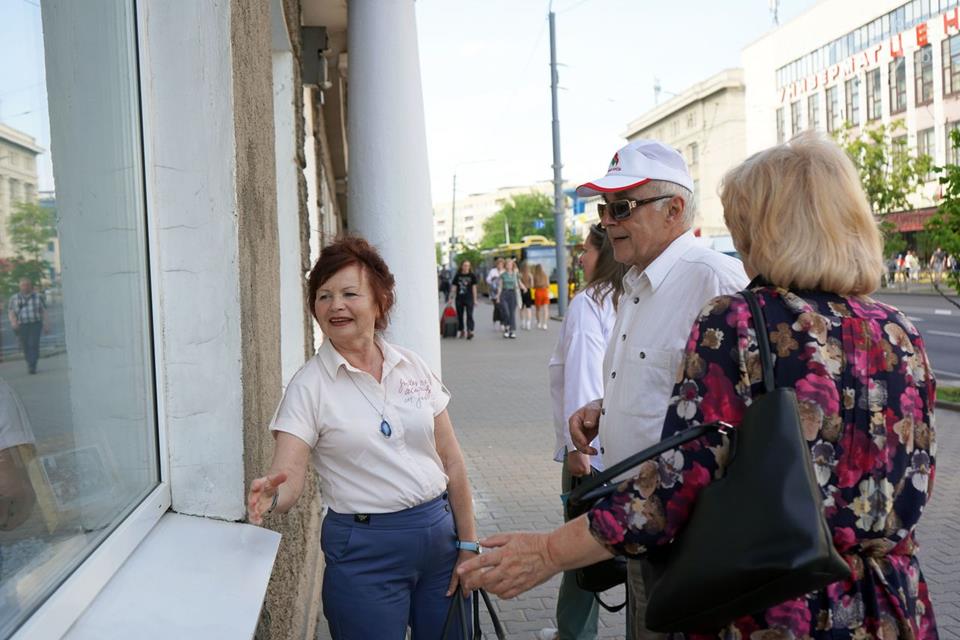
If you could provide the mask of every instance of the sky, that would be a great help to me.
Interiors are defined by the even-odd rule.
[[[453,174],[457,174],[457,196],[552,179],[552,148],[548,16],[549,0],[416,0],[416,5],[429,160],[434,204],[451,201]],[[654,107],[654,80],[661,82],[661,103],[690,86],[722,70],[739,66],[741,49],[774,28],[769,0],[553,0],[559,70],[559,115],[563,179],[579,183],[604,175],[612,153],[626,142],[622,135],[628,123]],[[779,14],[781,24],[813,6],[817,0],[781,0]]]
[[[415,0],[433,202],[450,202],[453,173],[457,172],[458,196],[552,179],[552,159],[548,20],[549,0]],[[741,48],[773,28],[770,0],[552,0],[556,21],[560,86],[559,113],[563,178],[578,183],[604,174],[610,157],[625,141],[621,136],[629,122],[655,106],[653,84],[658,77],[662,90],[661,102],[719,71],[739,65]],[[35,0],[0,0],[0,122],[32,135],[45,150],[50,148],[39,3]],[[780,0],[781,24],[811,7],[817,0]],[[48,152],[38,158],[40,190],[54,188]]]
[[[35,0],[0,0],[0,122],[34,137],[45,152],[38,157],[38,190],[53,190],[52,167],[50,161],[49,127],[44,69],[41,20],[39,2]]]

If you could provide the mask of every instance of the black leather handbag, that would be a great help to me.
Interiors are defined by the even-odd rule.
[[[626,598],[622,603],[615,605],[610,605],[603,601],[599,594],[626,582],[627,574],[626,558],[621,555],[616,557],[577,569],[575,575],[577,586],[582,590],[594,593],[594,597],[598,604],[608,611],[613,612],[621,611],[627,604]],[[587,512],[592,506],[592,502],[579,502],[575,503],[568,499],[565,504],[565,514],[566,520],[571,520]],[[574,476],[572,480],[571,492],[575,490],[584,483],[589,481],[589,477],[582,478]]]
[[[506,640],[506,635],[489,595],[482,588],[473,592],[472,607],[473,628],[471,634],[467,620],[466,605],[459,585],[451,600],[442,632],[440,636],[441,640],[451,640],[450,632],[456,629],[456,640],[482,640],[483,636],[480,620],[480,601],[483,600],[492,623],[497,640]]]
[[[795,392],[792,388],[775,388],[773,364],[764,317],[753,291],[743,291],[753,316],[763,373],[764,392],[746,409],[741,425],[736,430],[722,422],[690,428],[619,463],[573,493],[569,501],[590,503],[617,490],[603,485],[611,479],[649,459],[714,430],[727,430],[732,444],[725,475],[703,489],[683,530],[662,552],[650,556],[654,568],[645,583],[647,596],[646,627],[655,632],[716,631],[740,616],[752,614],[850,577],[849,567],[833,546],[831,532],[824,516],[820,489],[816,481],[808,445],[803,437]]]

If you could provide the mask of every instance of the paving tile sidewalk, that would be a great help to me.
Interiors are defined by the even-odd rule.
[[[443,378],[453,397],[449,408],[467,463],[474,492],[481,535],[510,530],[546,531],[562,524],[559,496],[560,465],[552,461],[553,433],[546,364],[555,342],[559,323],[551,321],[549,331],[519,331],[515,340],[507,340],[492,329],[492,307],[483,301],[477,308],[477,335],[473,340],[449,339],[443,341]],[[960,640],[960,444],[960,414],[941,410],[937,415],[938,435],[938,472],[933,500],[927,509],[920,527],[921,565],[930,586],[942,639]],[[554,626],[558,577],[512,601],[496,601],[510,638],[530,638],[541,628]],[[624,638],[624,615],[602,612],[599,638]],[[326,638],[325,621],[317,638]],[[613,599],[622,599],[622,593],[616,593]]]

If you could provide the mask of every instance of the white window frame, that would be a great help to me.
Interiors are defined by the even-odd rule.
[[[59,638],[67,632],[171,506],[170,471],[169,467],[167,422],[164,404],[164,377],[158,374],[164,370],[164,353],[160,338],[163,334],[160,298],[154,275],[159,273],[158,252],[152,249],[149,253],[148,267],[150,315],[152,322],[151,346],[153,350],[154,386],[160,482],[147,496],[98,546],[13,634],[12,640],[28,640],[38,638]],[[145,202],[145,224],[148,248],[156,248],[155,226],[153,217],[155,193],[142,173]],[[133,0],[136,13],[138,66],[143,45],[144,13],[141,0]],[[141,132],[150,128],[150,110],[144,108],[143,85],[139,81]],[[151,153],[148,136],[141,135],[141,166],[147,166]]]

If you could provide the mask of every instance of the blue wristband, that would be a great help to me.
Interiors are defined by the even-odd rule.
[[[460,550],[465,550],[480,554],[481,548],[479,541],[472,541],[474,542],[457,540],[455,544],[456,548]]]

